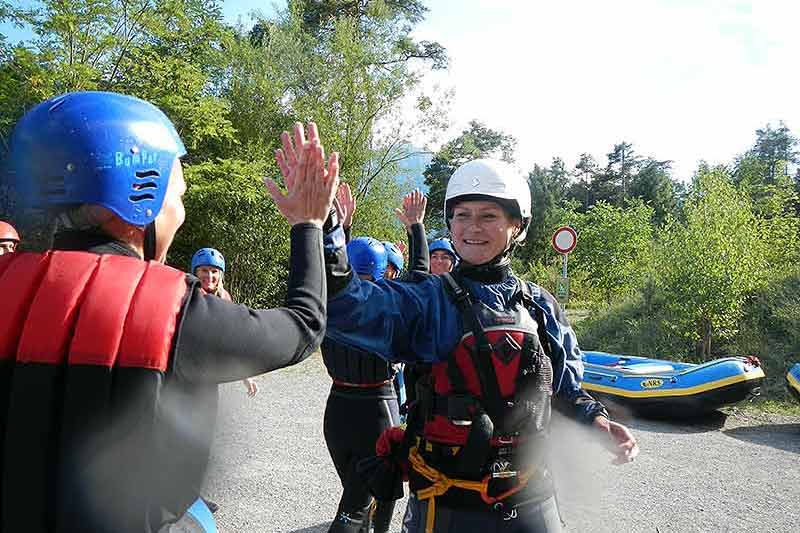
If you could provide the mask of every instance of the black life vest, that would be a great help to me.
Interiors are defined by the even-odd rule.
[[[530,312],[532,300],[528,286],[519,279],[517,292],[505,311],[497,311],[476,300],[448,273],[442,276],[446,290],[461,311],[464,330],[461,340],[447,360],[433,364],[429,376],[420,380],[417,405],[412,409],[409,424],[416,436],[416,461],[453,479],[486,481],[491,475],[529,470],[530,463],[543,463],[543,440],[548,433],[552,390],[552,365],[548,354],[540,341],[542,325]],[[455,488],[440,496],[451,505],[480,505],[479,489],[462,490]],[[430,477],[421,476],[412,469],[410,480],[412,490],[419,491],[430,487]],[[484,489],[483,502],[491,500]],[[527,473],[522,482],[527,483]]]
[[[355,347],[338,342],[327,337],[322,342],[321,349],[323,360],[327,370],[335,385],[348,388],[375,389],[388,385],[391,391],[391,383],[397,371],[396,367],[378,356]]]
[[[159,398],[187,290],[185,274],[163,265],[127,257],[76,252],[51,251],[43,254],[21,253],[0,257],[0,451],[0,497],[2,501],[0,532],[141,532],[150,530],[149,508],[159,501],[159,473],[165,460],[157,454]]]

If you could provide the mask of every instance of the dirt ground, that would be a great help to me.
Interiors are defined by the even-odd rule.
[[[800,418],[775,416],[733,409],[728,416],[721,414],[690,424],[629,420],[643,452],[634,463],[622,466],[610,465],[610,456],[585,429],[569,421],[556,420],[553,430],[554,473],[562,515],[568,532],[767,532],[800,531],[800,513],[796,512],[800,494]],[[322,419],[330,382],[318,357],[294,367],[257,378],[261,391],[255,399],[248,399],[240,382],[222,387],[217,436],[207,486],[207,495],[222,506],[215,517],[222,532],[258,532],[325,533],[334,514],[341,488],[323,440]],[[405,501],[397,502],[393,531],[399,531]]]

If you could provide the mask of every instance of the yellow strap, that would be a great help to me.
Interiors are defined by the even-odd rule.
[[[415,470],[433,484],[429,487],[416,492],[417,498],[422,501],[429,500],[428,504],[426,522],[426,533],[433,533],[435,521],[435,498],[444,494],[452,487],[456,487],[469,490],[486,493],[488,483],[485,481],[472,481],[455,479],[451,479],[441,472],[427,465],[415,446],[409,451],[409,461]]]

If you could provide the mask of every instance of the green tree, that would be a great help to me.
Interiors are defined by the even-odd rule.
[[[592,193],[596,201],[604,200],[609,203],[621,206],[630,195],[630,183],[632,175],[637,171],[641,163],[641,157],[636,154],[631,143],[623,142],[615,144],[612,151],[607,154],[607,165],[604,172],[596,174],[592,183]]]
[[[575,227],[578,232],[578,244],[570,257],[571,262],[574,267],[586,272],[589,284],[598,290],[609,306],[615,298],[628,295],[641,288],[650,271],[653,231],[651,222],[654,210],[640,200],[631,200],[626,208],[617,207],[602,201],[597,203],[584,214],[576,219]]]
[[[399,227],[389,215],[400,194],[391,172],[400,159],[410,127],[377,127],[392,120],[404,98],[410,96],[427,70],[447,66],[445,50],[435,42],[416,42],[410,35],[427,10],[415,0],[335,1],[295,0],[273,17],[260,19],[251,30],[224,25],[218,0],[43,0],[27,10],[1,3],[0,16],[27,24],[36,38],[16,47],[0,41],[0,136],[5,142],[14,123],[30,106],[64,91],[94,89],[117,91],[145,98],[162,108],[176,125],[190,153],[185,165],[188,187],[186,202],[189,215],[170,257],[172,263],[184,269],[192,252],[202,246],[217,246],[228,256],[231,270],[227,280],[237,299],[250,304],[278,303],[288,250],[285,232],[275,231],[282,223],[266,200],[259,177],[279,175],[274,159],[280,132],[296,121],[316,120],[327,148],[341,153],[343,178],[354,187],[360,200],[356,228],[387,240],[399,235]],[[440,128],[440,107],[434,96],[418,91],[414,96],[429,128]]]
[[[25,111],[42,100],[66,92],[80,90],[110,90],[137,96],[150,101],[162,108],[176,124],[193,160],[215,157],[230,146],[234,130],[228,118],[225,104],[207,91],[211,77],[222,69],[224,56],[221,52],[221,43],[227,32],[222,22],[221,9],[217,0],[41,0],[30,9],[15,8],[9,16],[27,26],[35,37],[30,41],[11,46],[4,43],[0,71],[0,133],[6,140],[12,126]]]
[[[685,224],[669,217],[661,234],[655,260],[658,286],[668,297],[666,304],[672,318],[670,325],[676,334],[690,339],[696,343],[696,356],[701,360],[711,358],[712,338],[726,339],[734,335],[746,298],[755,290],[764,284],[768,267],[764,245],[762,221],[754,214],[750,198],[736,189],[724,168],[703,168],[697,176],[684,208]]]
[[[582,153],[572,172],[572,176],[576,179],[569,185],[568,197],[581,203],[581,210],[585,212],[595,202],[591,185],[599,171],[599,168],[593,156],[587,153]]]
[[[645,158],[641,163],[637,172],[631,176],[629,193],[631,197],[640,199],[651,206],[654,211],[653,221],[655,225],[659,225],[665,221],[668,215],[674,215],[677,209],[678,201],[675,184],[670,175],[670,161],[658,161],[651,158]]]
[[[781,170],[785,170],[786,163],[800,163],[800,153],[796,149],[799,140],[794,136],[786,125],[781,121],[778,127],[774,129],[768,123],[765,128],[756,130],[757,139],[750,153],[765,164],[765,180],[769,183],[773,183]]]
[[[559,158],[554,158],[549,168],[544,168],[538,165],[529,173],[528,180],[532,202],[532,218],[524,246],[515,253],[522,261],[527,263],[546,262],[551,255],[551,248],[550,241],[553,231],[558,227],[564,216],[561,207],[566,198],[569,181],[569,176],[563,161]]]

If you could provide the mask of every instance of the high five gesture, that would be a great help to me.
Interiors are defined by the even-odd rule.
[[[276,151],[276,159],[281,170],[287,190],[284,194],[275,181],[265,178],[264,182],[281,213],[291,225],[302,223],[311,223],[321,228],[328,215],[339,183],[338,175],[339,167],[337,152],[332,153],[326,164],[324,148],[321,144],[316,124],[312,122],[308,124],[309,137],[306,139],[302,123],[295,123],[292,137],[285,131],[281,136],[283,148]]]

